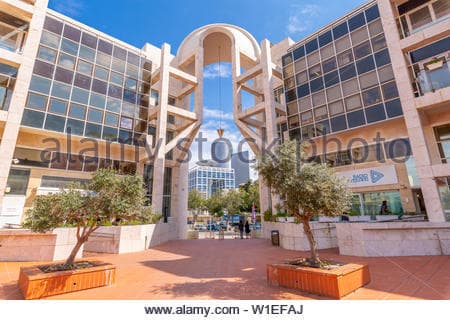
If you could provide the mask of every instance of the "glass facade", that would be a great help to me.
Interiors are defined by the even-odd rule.
[[[382,206],[383,201],[387,201],[388,210],[389,214],[394,214],[399,215],[404,213],[403,209],[400,195],[400,191],[384,191],[380,192],[360,193],[355,193],[353,197],[352,206],[352,215],[367,215],[374,216],[380,214],[381,204]]]
[[[234,169],[202,166],[193,168],[189,173],[189,192],[196,190],[208,197],[214,194],[220,190],[229,189],[235,189],[235,174]]]
[[[23,119],[22,125],[53,131],[70,133],[75,135],[127,144],[144,145],[147,126],[152,62],[140,55],[138,50],[133,51],[73,26],[66,22],[47,16],[36,60]]]
[[[438,145],[440,155],[442,163],[449,163],[450,161],[450,124],[434,128],[435,133],[435,137]]]
[[[396,85],[377,5],[358,12],[350,18],[322,31],[313,38],[300,43],[282,59],[285,94],[287,106],[289,134],[292,139],[305,140],[329,133],[338,132],[391,118],[397,117],[403,114]]]

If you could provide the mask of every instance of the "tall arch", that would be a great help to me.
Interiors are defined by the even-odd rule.
[[[263,40],[260,46],[251,34],[239,27],[227,24],[211,24],[195,30],[184,39],[175,57],[170,54],[170,45],[164,44],[162,48],[160,65],[153,75],[154,88],[160,92],[159,106],[153,112],[157,121],[157,138],[161,145],[160,150],[155,150],[152,205],[159,211],[163,211],[164,168],[167,161],[166,155],[173,150],[177,159],[185,159],[186,151],[191,145],[199,130],[203,120],[204,67],[210,64],[219,62],[218,48],[222,47],[220,61],[230,62],[232,66],[233,115],[235,123],[255,154],[260,155],[267,146],[278,140],[277,124],[285,119],[286,111],[283,105],[275,101],[274,88],[282,83],[281,68],[272,61],[271,43],[267,40]],[[180,226],[186,225],[187,203],[187,185],[188,163],[177,163],[174,172],[176,182],[172,189],[177,198],[172,201],[179,231],[179,237],[183,238],[187,231]],[[267,187],[260,182],[260,203],[262,212],[273,206],[272,197]],[[167,118],[169,114],[178,118],[176,136],[170,141],[166,141],[166,133],[168,129]],[[252,94],[254,98],[254,105],[244,109],[242,105],[242,91]],[[182,144],[185,150],[174,149],[180,139],[184,139]],[[169,95],[174,98],[174,105],[169,105]],[[190,96],[194,93],[194,105],[190,105]]]

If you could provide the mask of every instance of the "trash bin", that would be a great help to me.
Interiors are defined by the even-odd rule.
[[[280,244],[279,235],[279,231],[277,230],[272,230],[271,233],[271,237],[272,245],[277,246],[281,245]]]

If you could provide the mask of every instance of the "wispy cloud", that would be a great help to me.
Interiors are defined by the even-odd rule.
[[[290,9],[290,14],[288,20],[288,24],[286,25],[286,29],[289,35],[293,36],[308,30],[313,26],[314,18],[320,16],[322,8],[320,6],[313,4],[306,4],[304,5],[292,5]]]
[[[204,78],[210,79],[214,79],[219,77],[223,78],[227,78],[231,77],[231,66],[228,64],[212,64],[208,66],[207,66],[204,71]]]
[[[224,112],[218,109],[215,109],[204,107],[203,111],[203,115],[205,119],[216,119],[229,120],[233,120],[233,114],[229,112]]]
[[[63,1],[57,1],[55,5],[54,6],[54,10],[66,15],[74,17],[78,16],[81,14],[85,7],[85,2],[82,0],[67,0]]]

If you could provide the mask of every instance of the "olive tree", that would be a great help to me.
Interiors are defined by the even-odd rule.
[[[142,177],[129,175],[121,176],[108,169],[101,169],[93,174],[92,180],[84,186],[73,185],[55,194],[37,196],[32,209],[28,210],[24,226],[36,232],[46,232],[61,226],[73,226],[77,228],[77,242],[70,255],[65,262],[65,266],[69,268],[73,265],[75,257],[83,244],[88,240],[89,236],[101,226],[114,224],[118,221],[131,222],[138,220],[145,220],[153,214],[151,208],[144,206],[145,200],[145,191]]]
[[[289,141],[279,146],[272,153],[267,153],[258,159],[256,167],[266,184],[277,194],[283,199],[285,207],[296,217],[302,222],[304,231],[309,241],[311,256],[309,260],[312,265],[319,266],[320,262],[317,251],[316,243],[310,225],[310,219],[316,215],[336,216],[340,215],[348,209],[351,203],[351,194],[345,181],[336,175],[333,169],[324,164],[310,163],[304,160],[304,147],[295,141]]]

